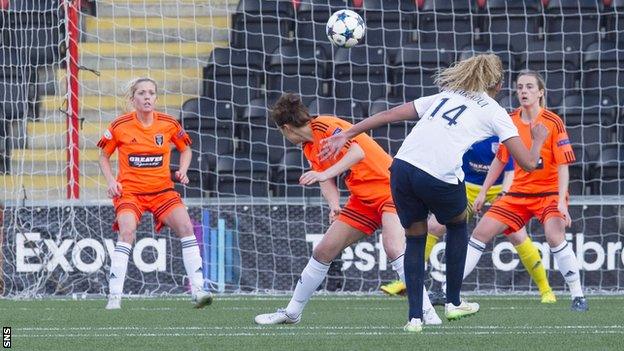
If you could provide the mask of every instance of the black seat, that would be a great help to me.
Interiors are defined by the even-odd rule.
[[[254,196],[265,197],[269,196],[269,167],[267,163],[246,158],[236,154],[222,155],[219,156],[215,174],[211,174],[212,181],[216,183],[215,187],[219,196],[226,197]]]
[[[274,195],[280,197],[297,197],[320,196],[320,189],[318,184],[310,186],[300,186],[299,179],[304,172],[309,169],[308,163],[300,149],[291,149],[285,151],[282,161],[278,166],[273,168],[273,174],[271,178],[273,182]]]
[[[60,45],[64,38],[61,27],[18,27],[4,32],[3,44],[8,47],[21,50],[27,55],[23,55],[27,58],[27,63],[35,66],[49,64],[59,62],[61,57],[60,50]]]
[[[349,49],[337,49],[334,56],[334,93],[337,98],[347,98],[356,99],[365,104],[378,98],[386,96],[386,85],[388,80],[386,72],[386,52],[384,48],[376,47],[357,46]]]
[[[282,41],[287,39],[289,30],[292,26],[293,16],[293,6],[291,1],[283,0],[240,0],[237,7],[237,10],[232,19],[231,46],[237,48],[245,48],[267,53],[272,52]]]
[[[593,182],[592,193],[598,195],[619,195],[624,194],[624,179],[621,174],[624,174],[624,147],[620,144],[609,144],[602,147],[598,161],[595,163],[591,172],[591,178]]]
[[[368,46],[388,49],[397,48],[411,40],[411,35],[409,30],[413,29],[416,10],[416,6],[414,1],[406,0],[362,0],[362,6],[358,11],[366,21],[367,30],[365,39]]]
[[[439,48],[436,44],[420,43],[404,45],[396,54],[392,61],[390,69],[393,88],[393,95],[402,97],[406,100],[410,100],[439,92],[438,87],[434,84],[434,80],[433,76],[439,69],[448,67],[454,60],[454,52],[447,51]]]
[[[325,66],[327,63],[326,55],[323,49],[304,42],[294,42],[296,43],[281,46],[274,51],[269,60],[267,67],[267,90],[272,95],[280,94],[283,92],[296,92],[300,94],[303,102],[308,103],[319,95],[323,95],[323,89],[326,78],[325,75]]]
[[[224,100],[231,101],[238,107],[247,105],[249,101],[260,96],[260,88],[263,82],[264,70],[264,55],[260,53],[248,50],[231,48],[215,48],[209,57],[208,64],[204,69],[204,95],[219,100]]]
[[[261,161],[273,165],[277,165],[281,161],[285,147],[290,144],[284,137],[275,124],[269,117],[269,109],[272,102],[268,102],[263,98],[259,98],[251,101],[249,105],[245,110],[243,114],[243,121],[239,125],[240,139],[241,149],[238,153],[252,160]]]
[[[182,121],[187,118],[200,117],[204,119],[216,120],[229,123],[234,123],[236,112],[233,104],[229,101],[224,101],[206,97],[201,97],[199,98],[193,98],[186,101],[183,104],[180,117]]]
[[[568,90],[573,89],[576,85],[578,73],[580,72],[579,63],[579,54],[576,52],[570,52],[560,51],[563,46],[560,42],[549,41],[551,42],[537,42],[529,44],[528,53],[523,54],[520,60],[519,69],[528,69],[536,71],[541,74],[545,81],[550,104],[559,105],[563,97]]]
[[[419,11],[419,41],[426,43],[446,43],[451,48],[456,51],[465,46],[473,43],[473,34],[477,25],[473,16],[473,6],[469,0],[426,0]]]
[[[371,136],[389,155],[393,156],[397,153],[405,138],[408,135],[415,124],[415,122],[399,122],[375,128],[371,132]]]
[[[478,16],[481,20],[481,25],[486,41],[493,45],[501,45],[508,51],[516,53],[520,53],[525,51],[529,43],[539,39],[542,14],[541,1],[537,0],[511,1],[503,0],[488,0],[480,11]]]
[[[514,92],[510,89],[505,89],[500,91],[496,97],[496,101],[498,102],[500,106],[504,108],[506,111],[511,112],[519,107],[519,102]]]
[[[602,29],[601,19],[602,5],[602,1],[590,0],[579,0],[575,1],[561,0],[549,0],[544,10],[545,31],[547,38],[575,44],[580,42],[580,47],[584,48],[589,44],[598,40]]]
[[[581,79],[581,86],[586,89],[595,91],[602,96],[609,96],[621,105],[624,100],[624,74],[621,73],[624,68],[624,62],[621,58],[623,46],[617,47],[614,42],[601,41],[588,46],[584,53],[582,67],[583,71]]]
[[[332,46],[327,37],[326,30],[326,25],[329,18],[334,12],[345,8],[345,0],[300,0],[296,12],[295,33],[297,40],[305,41],[317,47],[323,47],[328,53]],[[347,8],[349,3],[348,1]]]
[[[368,113],[369,116],[373,116],[375,114],[380,112],[385,111],[398,106],[404,103],[404,99],[395,98],[383,99],[385,98],[380,98],[371,103]]]
[[[362,107],[361,104],[356,101],[349,99],[342,99],[336,100],[332,98],[324,97],[319,97],[311,101],[308,105],[308,112],[312,115],[333,115],[352,123],[356,123],[361,120],[366,116]]]
[[[29,86],[27,82],[23,81],[21,77],[5,77],[4,79],[0,79],[0,119],[11,120],[25,117],[31,103],[29,96]]]

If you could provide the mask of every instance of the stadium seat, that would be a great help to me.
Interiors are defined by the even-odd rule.
[[[29,86],[27,82],[23,81],[21,77],[5,77],[4,79],[0,79],[0,119],[9,120],[21,118],[25,117],[31,103],[29,100]]]
[[[216,189],[219,196],[227,197],[254,196],[265,197],[269,196],[269,167],[267,163],[248,159],[235,154],[230,155],[220,155],[218,161],[215,173],[211,173],[211,177],[216,183]]]
[[[295,43],[282,46],[276,49],[270,57],[267,66],[267,80],[266,85],[267,91],[273,95],[279,95],[283,92],[296,92],[300,94],[303,102],[308,103],[319,95],[324,95],[325,73],[326,71],[325,66],[327,62],[326,55],[324,49],[304,42],[295,42]]]
[[[292,26],[293,18],[293,6],[291,1],[287,0],[240,0],[237,7],[237,10],[232,19],[231,46],[235,48],[244,48],[268,53],[272,52],[279,46],[282,41],[287,39],[289,31]]]
[[[260,96],[261,92],[260,88],[263,82],[264,72],[264,56],[260,53],[247,50],[231,48],[215,48],[209,57],[208,64],[204,69],[204,95],[219,100],[224,100],[231,101],[238,107],[246,106],[249,101]]]
[[[326,29],[327,22],[332,13],[340,9],[345,9],[345,0],[300,0],[295,14],[296,18],[295,27],[295,35],[298,40],[322,47],[329,53],[331,49],[331,44],[327,38]],[[349,2],[346,6],[349,7]]]
[[[610,40],[618,42],[624,39],[621,34],[624,33],[624,0],[605,0],[602,14],[605,26],[606,37]]]
[[[505,47],[507,51],[514,53],[520,53],[525,51],[529,42],[538,40],[541,34],[540,29],[542,16],[541,1],[537,0],[511,1],[503,0],[487,0],[484,7],[480,9],[478,15],[485,39],[491,45],[500,45]]]
[[[243,121],[239,125],[241,150],[238,154],[245,154],[247,158],[275,165],[281,161],[286,145],[290,144],[284,137],[269,116],[269,109],[271,102],[267,104],[264,98],[260,98],[251,101],[249,105],[245,110],[243,114]]]
[[[23,50],[28,64],[37,66],[59,62],[61,56],[60,51],[60,45],[63,40],[61,27],[41,27],[17,27],[4,32],[4,37],[3,42],[7,47]]]
[[[389,155],[393,156],[397,153],[405,138],[410,132],[413,127],[416,123],[415,122],[399,122],[383,126],[376,128],[371,131],[371,136]]]
[[[624,76],[621,72],[624,67],[624,62],[621,58],[622,49],[624,49],[623,45],[617,46],[614,42],[604,41],[599,41],[588,46],[583,55],[581,85],[588,90],[596,91],[602,96],[609,96],[620,105],[624,100]]]
[[[386,67],[386,52],[383,48],[377,47],[358,46],[350,49],[344,48],[336,50],[334,57],[334,93],[337,98],[351,98],[361,103],[365,104],[378,98],[386,96],[387,72]]]
[[[366,115],[360,103],[350,99],[344,99],[336,100],[332,98],[323,97],[319,97],[308,104],[308,110],[311,115],[333,115],[346,120],[352,123],[356,123],[364,118]]]
[[[576,161],[569,165],[569,192],[571,196],[580,195],[590,195],[591,189],[589,186],[591,184],[588,182],[589,172],[588,156],[582,144],[573,144],[572,147],[575,155]]]
[[[416,43],[403,46],[392,60],[390,69],[393,95],[403,97],[406,101],[439,92],[438,88],[434,83],[433,75],[440,69],[448,67],[454,60],[455,56],[454,52],[440,49],[436,44],[424,43]]]
[[[588,93],[584,94],[572,94],[565,97],[562,104],[559,114],[564,120],[572,145],[582,145],[589,159],[577,161],[585,161],[594,160],[598,158],[601,145],[609,143],[613,141],[617,116],[617,107],[613,101],[607,97],[602,98],[595,94]]]
[[[368,46],[387,49],[398,48],[412,39],[409,30],[413,28],[416,10],[416,6],[414,1],[406,0],[362,0],[362,6],[358,11],[366,21],[367,30],[365,39]]]
[[[539,42],[529,43],[528,52],[521,56],[518,70],[527,69],[534,70],[541,74],[545,81],[547,93],[552,104],[559,105],[566,91],[575,87],[577,82],[577,76],[580,71],[579,66],[579,56],[577,52],[570,52],[560,51],[563,46],[560,42],[551,41],[547,42]]]
[[[473,36],[477,25],[473,16],[474,10],[473,6],[469,0],[425,0],[418,14],[419,41],[425,43],[446,43],[452,49],[456,51],[465,46],[473,43],[474,39]]]
[[[222,101],[211,98],[203,97],[198,98],[193,98],[186,101],[184,103],[181,110],[180,118],[183,122],[187,118],[194,118],[199,117],[203,119],[216,120],[229,123],[234,123],[236,114],[236,111],[233,104],[229,101]],[[207,120],[205,123],[210,123]]]
[[[404,103],[403,99],[396,98],[392,98],[386,99],[378,99],[371,103],[368,113],[369,116],[372,116],[377,113],[391,109]]]
[[[596,195],[619,195],[624,193],[624,148],[620,142],[619,144],[613,144],[603,145],[597,162],[595,163],[591,172],[591,178],[593,182],[592,193]]]
[[[601,20],[602,2],[594,0],[579,0],[575,1],[561,0],[549,0],[544,9],[545,32],[548,39],[555,40],[560,40],[564,42],[577,43],[583,48],[599,39],[602,28]]]
[[[510,112],[518,108],[519,106],[519,102],[516,95],[514,91],[508,88],[500,91],[495,99],[499,104],[502,107],[507,111]]]
[[[303,173],[309,169],[308,162],[302,152],[299,148],[295,149],[290,148],[285,151],[282,161],[279,166],[273,168],[273,173],[271,177],[273,183],[274,195],[280,197],[297,197],[320,196],[320,188],[317,184],[310,186],[303,186],[299,185],[299,179]]]

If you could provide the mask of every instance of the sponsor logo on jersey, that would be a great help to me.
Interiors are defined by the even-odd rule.
[[[103,135],[105,139],[111,140],[112,138],[112,134],[107,128],[104,132],[104,135]]]
[[[335,135],[343,131],[342,130],[341,128],[336,128],[332,134],[333,135]]]
[[[128,163],[130,167],[143,168],[154,168],[159,167],[163,165],[163,155],[140,155],[132,154],[128,156]]]
[[[156,145],[161,146],[164,144],[164,136],[161,134],[156,134],[154,137],[154,138]]]

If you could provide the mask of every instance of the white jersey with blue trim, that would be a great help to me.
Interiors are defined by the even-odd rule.
[[[462,157],[472,144],[492,136],[498,136],[501,142],[518,135],[518,131],[507,112],[493,99],[485,93],[470,93],[462,91],[443,91],[441,93],[417,99],[413,103],[420,119],[402,144],[395,157],[407,162],[440,180],[452,184],[457,184],[465,179],[462,167]]]

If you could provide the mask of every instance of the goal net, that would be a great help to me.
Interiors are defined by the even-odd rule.
[[[129,110],[124,88],[131,78],[148,76],[158,81],[158,109],[178,119],[194,141],[189,186],[176,185],[188,208],[201,249],[207,285],[218,292],[287,292],[293,289],[314,248],[328,227],[328,210],[317,186],[301,187],[297,179],[309,167],[298,146],[288,143],[267,116],[271,106],[282,92],[298,92],[312,114],[332,114],[353,122],[435,91],[432,74],[456,61],[484,51],[500,55],[506,71],[504,87],[497,99],[508,110],[519,105],[512,86],[520,69],[540,71],[546,81],[548,107],[563,117],[578,161],[570,167],[571,214],[574,222],[567,235],[581,263],[583,282],[588,289],[607,292],[624,290],[622,239],[624,231],[624,152],[621,110],[624,76],[622,69],[624,8],[617,2],[502,1],[320,0],[273,1],[229,0],[154,0],[46,1],[0,0],[0,200],[3,204],[0,238],[0,290],[6,296],[101,294],[108,293],[108,270],[117,235],[111,229],[114,213],[98,163],[97,141],[111,120]],[[138,229],[124,290],[127,294],[178,294],[188,291],[179,241],[168,229],[155,234],[151,215],[145,215]],[[348,248],[336,259],[322,288],[329,291],[372,292],[395,278],[378,233]],[[510,243],[500,236],[488,248],[474,273],[466,280],[464,291],[536,292]],[[360,13],[367,25],[366,41],[351,49],[332,48],[325,34],[325,23],[333,11],[348,8]],[[393,156],[415,121],[378,128],[369,133]],[[555,266],[540,225],[535,221],[528,229],[540,247],[553,289],[561,291],[566,287]],[[433,249],[428,285],[444,281],[443,241]],[[68,121],[78,120],[78,161],[68,155]],[[77,164],[80,198],[68,200],[68,178]],[[76,34],[71,29],[70,8],[80,5]],[[348,195],[341,176],[337,180],[344,201]],[[78,57],[71,56],[70,41],[77,41]],[[179,162],[179,154],[173,151],[172,172]],[[71,64],[78,64],[78,74],[72,77]],[[78,85],[67,84],[76,77]],[[80,109],[70,108],[76,100]]]

